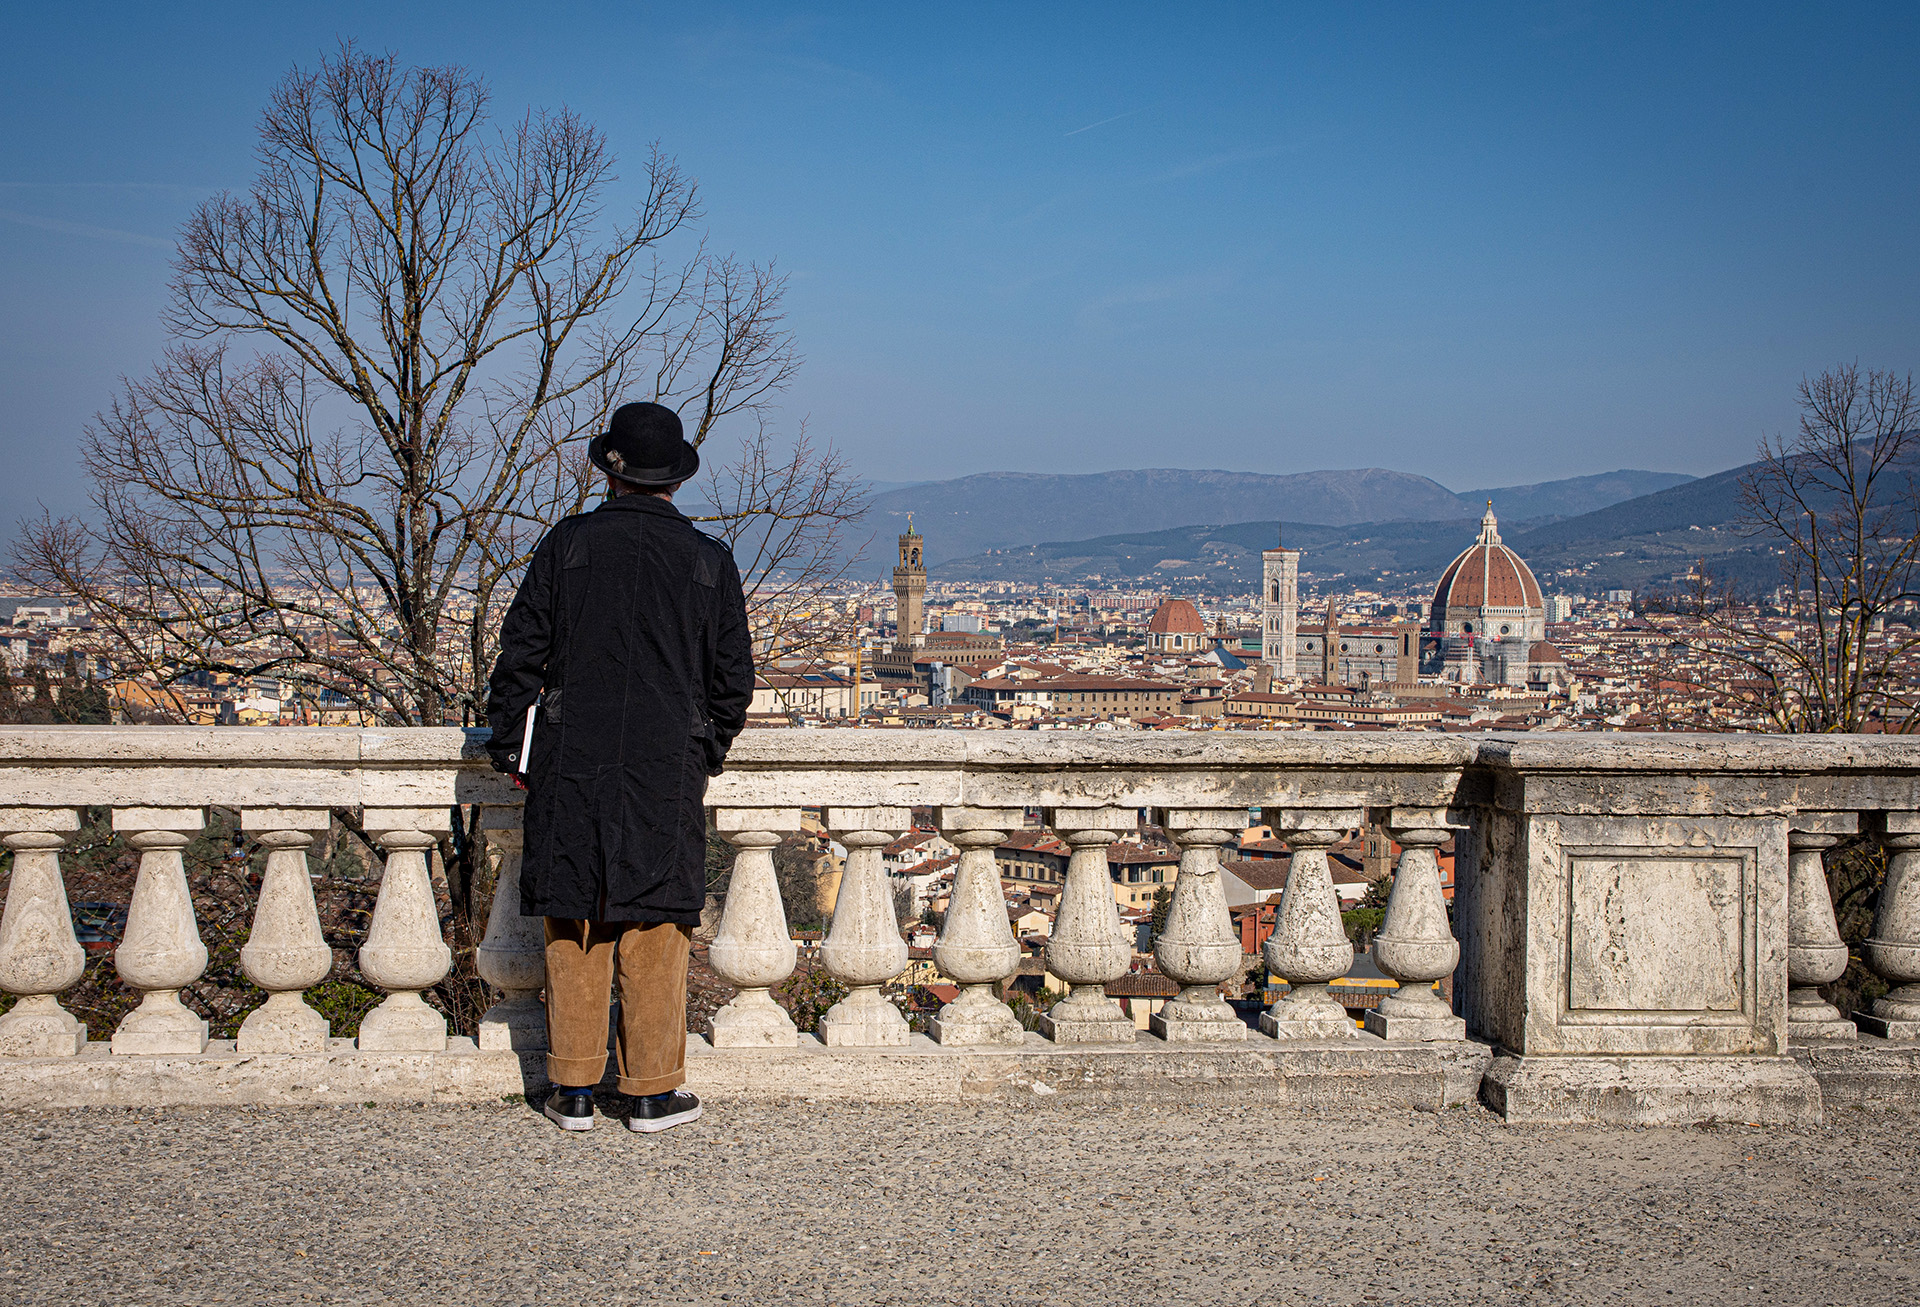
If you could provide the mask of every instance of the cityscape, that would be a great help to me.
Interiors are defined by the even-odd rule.
[[[786,604],[756,628],[757,678],[749,725],[984,730],[1133,730],[1740,731],[1772,728],[1726,651],[1743,646],[1738,632],[1649,593],[1613,588],[1554,594],[1501,537],[1491,509],[1432,589],[1354,588],[1301,597],[1301,577],[1312,556],[1278,544],[1262,552],[1259,589],[1175,591],[929,578],[917,531],[901,535],[892,580],[821,584],[796,609],[785,586],[770,586]],[[376,725],[381,715],[299,675],[210,673],[128,661],[78,598],[0,595],[7,664],[24,702],[37,675],[52,714],[69,688],[108,700],[106,720],[205,725]],[[1876,618],[1865,648],[1884,657],[1901,693],[1920,693],[1920,648],[1912,636],[1920,601],[1907,597]],[[1742,615],[1749,626],[1790,642],[1818,637],[1779,592]],[[325,610],[306,623],[318,635],[328,630]],[[273,659],[274,641],[259,641],[261,660]],[[157,631],[133,626],[136,643]]]
[[[1896,6],[1487,0],[1450,6],[564,4],[202,4],[15,6],[0,14],[0,452],[0,1303],[508,1307],[1334,1307],[1694,1302],[1909,1307],[1920,1295],[1920,292],[1919,9]]]

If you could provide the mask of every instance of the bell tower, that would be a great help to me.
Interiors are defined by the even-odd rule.
[[[1298,572],[1300,553],[1277,542],[1276,548],[1263,551],[1263,593],[1262,597],[1263,629],[1263,660],[1277,678],[1287,679],[1296,676],[1296,637],[1298,602]]]
[[[898,537],[899,561],[893,571],[893,588],[895,593],[897,618],[895,650],[917,649],[924,646],[924,602],[926,578],[922,555],[922,537],[915,531],[909,513],[907,531]]]

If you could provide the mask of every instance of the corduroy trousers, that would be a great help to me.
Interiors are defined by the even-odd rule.
[[[686,984],[692,927],[668,923],[602,922],[545,917],[546,1009],[549,1040],[548,1073],[554,1084],[567,1087],[596,1086],[605,1074],[612,984],[618,974],[621,1016],[615,1042],[618,1090],[629,1095],[652,1095],[678,1088],[685,1082]]]

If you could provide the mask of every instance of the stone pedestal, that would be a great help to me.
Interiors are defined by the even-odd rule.
[[[1224,1042],[1245,1040],[1251,1032],[1220,994],[1218,986],[1238,973],[1243,955],[1228,912],[1219,873],[1219,848],[1246,824],[1245,809],[1170,809],[1163,814],[1163,826],[1182,849],[1180,867],[1165,929],[1155,945],[1155,958],[1161,972],[1184,988],[1149,1019],[1151,1032],[1170,1042]]]
[[[181,853],[192,833],[204,827],[204,812],[199,809],[115,809],[114,828],[131,832],[128,841],[141,855],[124,936],[115,954],[116,971],[129,987],[143,991],[142,1003],[119,1023],[110,1042],[115,1054],[157,1054],[200,1053],[208,1044],[208,1023],[181,1003],[178,991],[199,978],[207,963],[207,950],[200,939]]]
[[[14,857],[4,912],[0,917],[0,989],[19,996],[11,1009],[0,1017],[0,1057],[69,1057],[85,1049],[86,1027],[60,1005],[57,996],[82,978],[86,958],[74,931],[57,854],[79,823],[74,809],[0,809],[0,830]]]
[[[1818,987],[1841,978],[1849,964],[1848,950],[1838,931],[1822,855],[1845,835],[1857,830],[1858,817],[1851,813],[1801,813],[1792,818],[1789,829],[1788,950],[1788,1035],[1791,1043],[1858,1039],[1858,1028],[1822,997]]]
[[[737,850],[719,930],[709,948],[709,965],[741,992],[709,1020],[709,1034],[716,1048],[794,1047],[799,1035],[791,1017],[771,999],[770,989],[793,973],[798,951],[788,929],[771,854],[785,833],[800,829],[799,809],[720,809],[715,814],[716,828]]]
[[[828,937],[822,945],[822,962],[831,975],[849,986],[849,993],[821,1016],[818,1030],[829,1047],[905,1047],[912,1032],[898,1007],[883,996],[879,986],[903,972],[910,956],[894,911],[892,888],[882,857],[884,848],[911,826],[911,811],[903,808],[829,808],[823,815],[828,829],[848,850]]]
[[[373,984],[389,992],[389,997],[362,1018],[357,1043],[362,1050],[384,1052],[441,1052],[447,1048],[448,1030],[445,1017],[425,1003],[421,992],[445,979],[451,967],[452,953],[443,939],[428,866],[428,852],[437,845],[436,834],[446,829],[446,809],[386,814],[369,808],[365,815],[369,834],[387,851],[386,865],[368,934],[359,954],[361,973]],[[400,820],[411,823],[403,828],[388,824]]]
[[[1815,1082],[1787,1055],[1788,891],[1787,817],[1797,787],[1762,767],[1740,766],[1739,741],[1678,736],[1616,737],[1539,733],[1489,739],[1477,746],[1486,772],[1470,788],[1472,828],[1457,837],[1455,921],[1463,951],[1455,992],[1470,1030],[1502,1049],[1487,1101],[1529,1120],[1609,1120],[1672,1123],[1711,1119],[1801,1121],[1819,1109]]]
[[[1122,925],[1105,857],[1119,830],[1131,828],[1135,817],[1129,809],[1059,809],[1051,812],[1048,823],[1072,849],[1057,918],[1046,948],[1048,970],[1071,986],[1069,994],[1040,1018],[1039,1033],[1059,1044],[1131,1044],[1137,1040],[1137,1029],[1115,1000],[1106,996],[1104,985],[1128,974],[1133,948]]]
[[[1396,809],[1387,826],[1403,849],[1382,929],[1374,938],[1373,957],[1382,972],[1400,983],[1401,988],[1386,996],[1365,1018],[1365,1030],[1384,1038],[1404,1040],[1464,1040],[1466,1024],[1433,989],[1433,983],[1452,974],[1459,960],[1459,947],[1451,932],[1435,852],[1451,835],[1445,811]]]
[[[1893,988],[1874,1002],[1870,1012],[1855,1015],[1860,1029],[1890,1040],[1920,1040],[1920,812],[1888,812],[1885,841],[1891,857],[1871,936],[1865,942],[1863,951],[1869,966]]]
[[[269,851],[248,943],[241,949],[241,965],[248,978],[270,994],[265,1003],[246,1017],[237,1033],[236,1050],[243,1053],[323,1052],[330,1032],[327,1020],[303,1000],[301,991],[324,980],[332,968],[333,955],[322,934],[308,868],[307,850],[316,834],[326,831],[331,814],[322,810],[243,812],[242,828],[263,829],[259,840]]]
[[[939,1044],[955,1046],[1013,1045],[1025,1042],[1025,1030],[1009,1008],[993,994],[993,984],[1015,974],[1021,953],[1011,929],[993,851],[1023,819],[1020,809],[941,808],[938,821],[944,836],[961,850],[951,898],[934,951],[937,968],[962,986],[962,992],[929,1022],[929,1033]]]
[[[549,1046],[545,1009],[538,996],[546,983],[544,918],[522,916],[520,875],[523,850],[522,808],[502,806],[483,809],[481,826],[488,853],[495,867],[495,886],[485,936],[476,950],[476,971],[501,996],[480,1019],[476,1041],[482,1050],[547,1051]]]
[[[1365,815],[1361,810],[1274,810],[1266,815],[1277,836],[1288,844],[1292,855],[1274,930],[1261,949],[1268,972],[1289,984],[1288,994],[1261,1016],[1261,1032],[1280,1040],[1309,1041],[1359,1037],[1358,1027],[1330,993],[1329,983],[1344,976],[1353,963],[1354,951],[1344,929],[1325,851],[1348,829],[1359,824]]]

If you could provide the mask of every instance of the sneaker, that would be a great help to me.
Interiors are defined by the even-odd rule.
[[[591,1094],[588,1090],[575,1093],[557,1089],[547,1099],[543,1109],[544,1114],[564,1131],[584,1131],[592,1128],[594,1121],[594,1106]]]
[[[674,1091],[668,1094],[653,1096],[637,1096],[631,1099],[631,1109],[627,1121],[628,1128],[635,1132],[658,1132],[698,1119],[702,1114],[702,1105],[695,1094],[682,1091]]]

